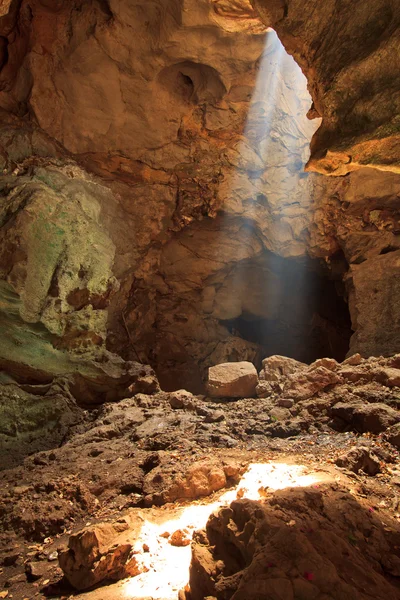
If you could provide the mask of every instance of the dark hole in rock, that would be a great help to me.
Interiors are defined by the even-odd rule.
[[[262,359],[272,354],[281,354],[308,363],[325,356],[342,361],[348,351],[352,332],[348,305],[345,299],[343,277],[348,267],[343,254],[331,257],[329,268],[322,260],[306,257],[282,257],[267,250],[261,250],[250,221],[218,218],[214,220],[204,220],[181,233],[165,247],[161,265],[163,276],[174,284],[168,296],[160,295],[157,302],[159,318],[156,323],[156,333],[151,339],[150,361],[159,378],[161,387],[167,391],[183,388],[195,393],[204,393],[204,383],[208,367],[219,363],[247,360],[260,367]],[[255,254],[249,258],[240,259],[246,252]]]
[[[158,80],[162,87],[165,89],[179,101],[186,103],[200,104],[206,102],[219,102],[226,93],[226,89],[218,73],[214,68],[207,65],[190,61],[185,61],[167,67],[162,70],[158,76]]]
[[[385,247],[380,251],[380,255],[388,254],[397,250],[398,250],[398,248],[394,246],[389,245]]]
[[[309,260],[285,259],[267,255],[247,265],[249,278],[254,281],[259,277],[258,289],[258,298],[255,303],[247,301],[241,314],[232,319],[221,319],[221,324],[225,325],[231,334],[259,345],[262,357],[277,354],[288,356],[307,363],[326,356],[343,361],[349,349],[349,343],[352,332],[348,305],[343,296],[342,282],[332,280],[318,261]],[[244,276],[244,292],[251,300],[252,284],[248,285]],[[254,270],[254,276],[250,274]]]

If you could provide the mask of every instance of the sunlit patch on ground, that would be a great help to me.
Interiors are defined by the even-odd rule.
[[[214,502],[197,502],[176,511],[174,518],[162,522],[158,519],[153,521],[145,520],[139,536],[135,544],[135,549],[142,553],[144,548],[149,550],[142,554],[142,561],[148,571],[123,583],[121,597],[131,600],[151,597],[154,600],[177,600],[178,590],[187,585],[191,555],[190,544],[183,546],[173,546],[170,542],[170,536],[180,529],[183,534],[183,538],[190,539],[194,531],[205,527],[209,514],[238,498],[260,499],[277,490],[292,487],[318,486],[321,482],[332,481],[332,476],[323,471],[318,472],[301,465],[291,465],[284,463],[269,463],[267,464],[251,464],[238,485],[234,488],[224,493]]]

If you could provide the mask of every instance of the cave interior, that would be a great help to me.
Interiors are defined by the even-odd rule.
[[[400,80],[400,5],[393,0],[217,0],[1,0],[0,13],[0,598],[102,600],[396,600],[400,597]]]

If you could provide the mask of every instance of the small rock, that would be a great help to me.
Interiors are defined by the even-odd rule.
[[[364,359],[362,358],[360,354],[357,353],[345,359],[342,364],[345,365],[357,366],[361,364],[362,363]]]
[[[273,421],[285,421],[290,419],[292,415],[291,414],[287,408],[279,407],[274,407],[269,413],[269,415]]]
[[[140,574],[145,568],[139,566],[133,552],[132,541],[141,526],[141,522],[134,523],[127,517],[114,523],[102,523],[83,530],[71,536],[67,548],[59,552],[59,564],[69,582],[78,590],[85,590],[103,581],[109,580],[113,581]]]
[[[213,411],[208,414],[205,419],[206,424],[207,423],[215,423],[223,421],[225,419],[225,415],[223,411],[219,410],[220,411]]]
[[[256,393],[257,397],[262,398],[268,398],[273,395],[274,391],[274,388],[269,381],[261,380],[256,387]]]
[[[169,540],[169,543],[173,546],[177,547],[181,547],[188,546],[189,545],[191,541],[188,530],[184,529],[184,530],[179,529],[174,532],[171,536]]]
[[[356,473],[362,471],[367,474],[373,476],[381,471],[380,462],[378,458],[366,447],[353,447],[345,454],[337,458],[335,462],[339,467],[346,468]]]
[[[27,576],[28,580],[33,581],[39,579],[47,574],[49,569],[49,565],[44,562],[29,562],[25,565],[25,569]]]
[[[161,535],[160,533],[160,537],[167,539],[170,537],[170,533],[167,531],[163,532]]]
[[[323,367],[327,369],[332,371],[336,371],[339,367],[339,363],[334,359],[330,358],[320,358],[315,361],[310,365],[309,370],[311,370],[315,369],[319,367]]]
[[[292,408],[294,404],[294,400],[292,399],[284,398],[280,398],[277,403],[278,406],[286,408]]]
[[[182,409],[186,408],[193,409],[194,407],[194,398],[192,394],[186,390],[180,389],[169,394],[169,401],[171,408],[176,409]]]
[[[48,554],[47,558],[49,562],[56,561],[58,558],[58,552],[56,551],[54,551],[49,554]]]

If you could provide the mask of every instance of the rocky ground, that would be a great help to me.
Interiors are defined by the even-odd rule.
[[[197,534],[192,545],[193,563],[190,577],[193,600],[207,596],[219,598],[259,598],[247,586],[257,565],[272,542],[265,532],[265,527],[280,528],[300,514],[301,528],[309,518],[327,533],[329,544],[321,538],[318,543],[306,533],[297,532],[296,545],[310,545],[314,563],[310,572],[330,568],[333,596],[306,576],[297,564],[295,593],[283,598],[398,598],[400,594],[400,453],[400,356],[364,360],[356,355],[341,364],[324,358],[310,366],[280,357],[266,358],[256,391],[262,397],[233,400],[195,396],[183,390],[171,393],[141,394],[83,412],[80,423],[71,426],[61,446],[27,456],[20,465],[0,472],[1,569],[0,578],[0,597],[17,599],[50,597],[63,599],[75,593],[59,568],[57,550],[66,544],[71,533],[104,522],[113,522],[122,516],[159,510],[165,515],[175,513],[179,505],[214,495],[236,484],[251,462],[293,461],[311,468],[330,468],[334,478],[308,500],[307,489],[297,492],[292,505],[289,490],[264,494],[262,514],[247,500],[232,505],[232,521],[254,521],[264,533],[250,549],[236,540],[235,565],[231,556],[211,577],[197,556],[223,543],[228,523],[222,513],[209,522],[207,533]],[[347,559],[360,570],[371,569],[370,595],[349,579],[351,572],[342,568],[334,547],[338,539],[345,540],[339,548],[341,562],[350,547]],[[285,579],[284,587],[293,582],[294,565],[279,555],[285,571],[273,572],[273,580]],[[218,548],[207,564],[219,561]],[[215,527],[221,533],[215,542]],[[115,597],[100,594],[101,600]],[[267,584],[265,594],[274,592]],[[327,510],[337,505],[336,512]]]

